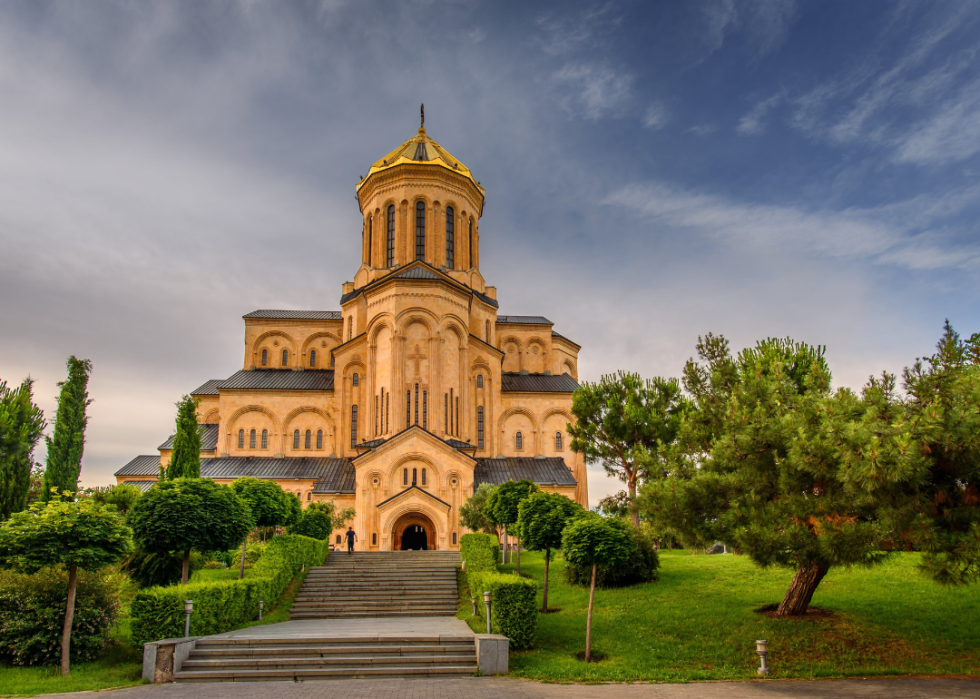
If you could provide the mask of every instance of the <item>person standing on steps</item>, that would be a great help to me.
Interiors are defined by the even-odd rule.
[[[346,533],[348,553],[352,554],[354,547],[354,543],[357,539],[356,533],[354,531],[351,525]]]

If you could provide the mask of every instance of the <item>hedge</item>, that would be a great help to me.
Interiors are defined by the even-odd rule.
[[[141,645],[147,642],[183,635],[184,617],[183,606],[186,599],[193,600],[194,604],[191,620],[191,635],[209,635],[233,630],[257,618],[258,601],[263,600],[269,609],[278,601],[282,593],[302,567],[322,564],[328,553],[328,542],[297,535],[283,535],[272,539],[261,557],[242,580],[191,583],[185,586],[147,588],[138,592],[131,606],[131,626],[134,643]]]
[[[505,574],[494,571],[467,571],[471,592],[482,602],[482,594],[487,591],[492,592],[491,613],[491,628],[494,633],[509,637],[511,650],[523,650],[532,647],[535,639],[538,614],[536,601],[537,585],[533,580],[512,574]]]
[[[495,570],[500,549],[498,540],[494,536],[484,533],[469,533],[462,536],[460,540],[460,549],[461,559],[466,562],[466,571],[474,571]]]

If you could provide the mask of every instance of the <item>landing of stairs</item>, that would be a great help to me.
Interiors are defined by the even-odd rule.
[[[245,639],[363,638],[375,638],[381,636],[414,637],[455,636],[474,636],[473,632],[465,622],[453,617],[388,617],[293,620],[276,624],[250,627],[208,637],[214,639],[226,638]]]

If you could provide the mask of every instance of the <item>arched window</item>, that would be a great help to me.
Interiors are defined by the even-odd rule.
[[[408,390],[406,394],[406,427],[411,426],[411,390]]]
[[[372,545],[377,545],[377,533],[372,533]]]
[[[477,425],[478,449],[484,449],[484,410],[482,406],[477,408]]]
[[[390,267],[394,265],[395,251],[395,205],[390,205],[387,210],[387,241],[386,266]]]
[[[490,343],[490,321],[488,320],[486,321],[485,322],[485,340],[489,345]]]
[[[268,449],[268,430],[263,428],[261,435],[261,449]]]
[[[238,449],[244,449],[245,434],[245,430],[240,428],[238,438]]]
[[[483,376],[482,374],[477,376],[477,388],[483,388],[484,385]]]
[[[372,264],[372,254],[373,232],[373,220],[369,215],[368,222],[368,235],[367,258],[367,263],[370,267]]]
[[[351,446],[355,447],[357,444],[358,416],[358,405],[351,405]]]
[[[311,449],[312,445],[312,435],[311,430],[306,430],[305,435],[304,449]]]
[[[249,436],[249,449],[256,449],[256,430],[251,428]]]
[[[293,435],[293,449],[299,449],[300,439],[300,431],[296,428]]]
[[[423,429],[427,429],[427,391],[423,391],[422,416],[422,425]]]
[[[309,366],[312,367],[316,367],[316,363],[317,353],[315,349],[312,349],[310,353],[310,359]]]
[[[417,472],[417,468],[413,468],[412,473],[412,485],[416,485],[417,483],[418,474]]]
[[[469,228],[468,232],[469,244],[468,250],[469,254],[469,262],[470,268],[475,266],[474,246],[473,245],[473,222],[472,217],[469,221]]]
[[[288,351],[287,349],[283,349],[282,354],[282,358],[281,365],[283,366],[287,366],[288,364]]]
[[[408,485],[408,471],[406,467],[404,470],[403,468],[403,485]]]
[[[352,376],[352,386],[356,388],[359,384],[359,377],[358,373],[354,373]]]
[[[268,360],[268,351],[267,349],[263,349],[261,355],[261,366],[267,366]]]
[[[341,544],[341,535],[338,534],[336,537],[336,544],[339,545]]]
[[[457,533],[455,532],[453,532],[452,537],[452,544],[455,545],[457,544]]]
[[[426,468],[422,468],[422,478],[421,482],[423,486],[426,485],[427,481],[427,473]]]
[[[322,429],[317,431],[316,446],[317,449],[323,449],[323,433]]]
[[[307,501],[311,501],[312,499],[312,491],[311,491],[307,493]]]
[[[446,264],[449,269],[454,269],[455,259],[454,226],[454,211],[452,207],[447,207],[446,212]]]
[[[425,202],[419,201],[416,205],[416,260],[424,260],[425,256]]]
[[[561,451],[563,448],[562,444],[563,440],[562,439],[562,435],[560,431],[555,433],[555,447],[556,451]]]
[[[419,415],[419,385],[415,383],[415,394],[414,415],[415,419],[413,424],[418,425]]]
[[[523,450],[523,437],[522,432],[518,431],[515,436],[515,446],[517,450]]]

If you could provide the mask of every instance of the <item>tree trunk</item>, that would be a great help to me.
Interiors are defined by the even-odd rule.
[[[542,611],[547,613],[548,607],[548,579],[550,563],[550,549],[545,549],[545,565],[543,587],[543,604]]]
[[[805,614],[817,587],[828,571],[830,566],[814,563],[810,563],[799,569],[795,575],[785,595],[776,612],[776,616],[796,616]]]
[[[190,548],[184,552],[182,567],[181,581],[181,585],[186,585],[188,582],[189,574],[190,552]]]
[[[507,553],[508,555],[508,536],[507,527],[505,524],[504,529],[504,536],[503,559],[503,563],[505,566],[508,562]]]
[[[70,673],[70,646],[71,632],[74,612],[77,578],[77,566],[69,566],[69,581],[66,614],[63,630],[61,654],[61,672],[62,676],[68,676]]]
[[[630,502],[630,506],[631,516],[634,527],[638,527],[640,523],[638,509],[636,499],[636,480],[634,474],[628,481],[628,491]]]
[[[516,564],[516,573],[519,577],[520,573],[520,541],[519,537],[515,537],[515,542]]]
[[[243,579],[244,575],[245,564],[246,552],[247,538],[242,542],[242,550],[241,555],[239,575],[239,579]]]
[[[586,639],[585,662],[591,662],[591,637],[595,587],[596,587],[597,564],[593,563],[588,610],[587,621],[587,632]]]

